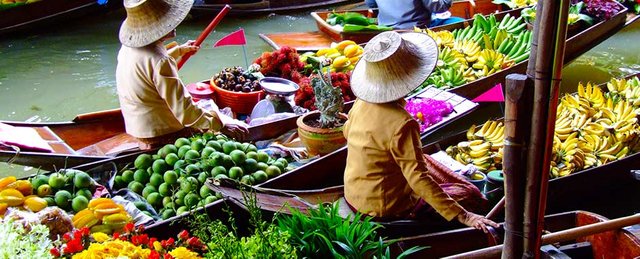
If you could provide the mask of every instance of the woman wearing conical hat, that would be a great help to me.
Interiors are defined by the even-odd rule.
[[[379,34],[365,46],[362,58],[356,65],[351,78],[351,87],[357,99],[350,112],[344,128],[344,134],[347,140],[348,153],[344,177],[346,203],[354,210],[381,220],[408,219],[445,219],[449,221],[455,218],[463,224],[486,231],[486,225],[498,226],[492,221],[468,211],[452,198],[441,186],[454,186],[460,190],[455,197],[483,199],[478,189],[455,173],[443,169],[436,161],[422,153],[419,129],[419,125],[404,108],[404,97],[426,80],[435,67],[438,55],[438,51],[435,41],[424,33],[405,33],[401,34],[391,31]]]
[[[117,90],[127,133],[142,141],[141,148],[146,149],[173,142],[176,138],[207,130],[220,131],[226,135],[241,140],[248,136],[248,130],[234,120],[216,112],[206,111],[194,105],[190,96],[185,90],[183,82],[179,78],[176,59],[180,59],[183,55],[197,50],[192,41],[166,49],[164,45],[165,41],[176,36],[176,28],[187,15],[194,0],[124,0],[127,17],[121,25],[119,36],[122,46],[119,52],[116,73]]]

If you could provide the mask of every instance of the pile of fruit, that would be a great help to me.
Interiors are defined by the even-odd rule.
[[[241,67],[234,66],[233,68],[224,68],[221,72],[214,75],[213,82],[219,87],[226,90],[238,92],[250,92],[259,91],[262,89],[260,85],[257,77],[253,75],[252,70],[246,71]]]
[[[347,12],[341,13],[331,12],[327,17],[326,22],[330,25],[337,26],[341,26],[342,31],[346,32],[369,31],[387,31],[393,28],[386,26],[377,24],[377,18],[370,18],[360,13],[352,12]]]
[[[266,76],[273,76],[291,80],[292,81],[298,83],[302,77],[301,73],[304,69],[305,65],[300,59],[300,56],[295,49],[287,46],[283,46],[278,50],[271,52],[265,52],[252,63],[260,65],[261,70],[259,71]]]
[[[486,18],[479,14],[475,14],[472,25],[464,28],[451,31],[446,30],[435,32],[428,29],[423,30],[415,29],[428,34],[436,41],[440,51],[436,68],[422,87],[418,88],[414,92],[419,91],[425,86],[432,84],[441,89],[453,88],[495,73],[527,59],[530,52],[531,32],[527,30],[522,17],[516,18],[507,14],[501,21],[497,21],[495,15],[491,14]]]
[[[302,60],[307,63],[306,69],[318,69],[322,64],[325,73],[327,69],[332,72],[347,72],[352,71],[361,57],[364,50],[361,46],[350,40],[346,40],[338,43],[333,42],[329,48],[319,49],[316,53],[308,52],[302,54]]]
[[[87,173],[72,169],[64,169],[50,175],[44,175],[40,174],[35,176],[29,180],[17,180],[15,176],[10,176],[0,179],[0,214],[3,214],[7,207],[22,207],[33,212],[37,212],[49,206],[57,206],[66,211],[71,212],[78,212],[86,208],[95,190],[95,182]]]
[[[78,229],[85,228],[89,228],[92,233],[96,232],[100,232],[108,234],[115,232],[121,231],[126,224],[132,221],[132,219],[123,206],[114,202],[114,201],[108,198],[97,198],[90,201],[87,208],[82,210],[75,214],[72,220],[73,226]]]
[[[296,105],[311,110],[316,110],[315,103],[315,95],[313,91],[313,87],[311,85],[311,79],[308,77],[303,77],[299,84],[300,88],[295,94],[294,101]],[[331,84],[335,87],[337,87],[341,89],[344,102],[348,102],[354,100],[356,98],[351,89],[350,84],[350,73],[337,72],[333,72],[330,74],[331,78]]]
[[[528,6],[537,5],[538,0],[494,0],[491,2],[498,5],[502,4],[506,4],[509,8],[514,9],[520,8]]]
[[[603,89],[589,83],[585,86],[580,83],[576,94],[568,94],[562,97],[557,110],[551,167],[551,178],[560,177],[585,169],[598,166],[621,159],[630,154],[640,151],[640,126],[636,117],[640,109],[640,80],[635,78],[630,80],[614,79],[607,83],[608,92],[605,94]],[[504,130],[503,122],[493,121],[487,121],[477,132],[474,124],[467,133],[468,141],[464,141],[455,146],[447,147],[446,152],[452,157],[464,164],[474,163],[481,171],[488,171],[501,167]]]
[[[449,103],[445,101],[428,98],[414,98],[407,101],[405,108],[413,118],[417,120],[420,126],[420,131],[423,132],[428,128],[433,125],[443,120],[443,118],[447,116],[453,112],[453,106]]]
[[[140,195],[165,219],[187,212],[195,207],[200,207],[221,198],[203,184],[209,178],[232,178],[249,185],[261,183],[286,171],[288,164],[287,160],[282,158],[275,159],[249,143],[241,143],[228,139],[223,135],[211,135],[205,134],[201,136],[195,136],[190,139],[184,138],[177,139],[174,144],[169,144],[160,149],[155,155],[145,154],[139,155],[134,162],[135,169],[125,170],[114,178],[114,188],[126,188]]]

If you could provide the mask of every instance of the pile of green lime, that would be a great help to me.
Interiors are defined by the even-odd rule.
[[[33,189],[33,193],[47,201],[47,206],[57,206],[66,211],[71,212],[78,212],[86,208],[93,195],[95,188],[95,182],[90,175],[83,171],[72,169],[64,169],[49,175],[39,174],[30,178],[31,185]]]
[[[222,197],[203,184],[209,178],[231,178],[250,185],[261,183],[284,172],[288,164],[286,158],[275,159],[262,151],[258,151],[255,145],[248,143],[242,143],[231,140],[223,135],[204,134],[189,138],[178,138],[174,144],[168,144],[158,150],[157,154],[140,154],[134,162],[135,169],[125,170],[115,177],[115,188],[127,188],[140,195],[159,212],[163,219],[186,213],[190,210],[208,204]]]

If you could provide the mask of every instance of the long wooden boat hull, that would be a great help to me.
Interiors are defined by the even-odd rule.
[[[103,6],[99,5],[95,0],[44,0],[36,2],[18,6],[4,10],[0,10],[0,34],[22,31],[26,29],[49,25],[53,22],[72,19],[100,10],[104,10],[118,6],[122,6],[121,2],[117,1],[110,1],[107,5]]]
[[[358,2],[354,0],[327,0],[323,1],[309,0],[238,0],[234,1],[218,0],[206,0],[202,1],[199,1],[194,4],[191,10],[192,13],[198,15],[215,13],[221,10],[225,5],[229,4],[232,8],[230,11],[231,14],[255,14],[277,12],[288,12],[334,5],[353,3]]]

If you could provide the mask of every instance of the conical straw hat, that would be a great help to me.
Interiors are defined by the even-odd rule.
[[[393,31],[380,33],[370,40],[364,48],[364,52],[361,59],[356,65],[352,73],[351,82],[352,91],[358,98],[371,103],[384,103],[397,100],[404,97],[424,82],[433,71],[436,65],[438,56],[438,50],[436,42],[428,34],[413,32],[399,34]]]
[[[194,0],[124,0],[124,6],[127,13],[127,17],[122,24],[120,29],[119,36],[120,42],[124,45],[130,47],[140,47],[148,45],[160,39],[169,33],[181,23],[188,13],[192,5]]]

